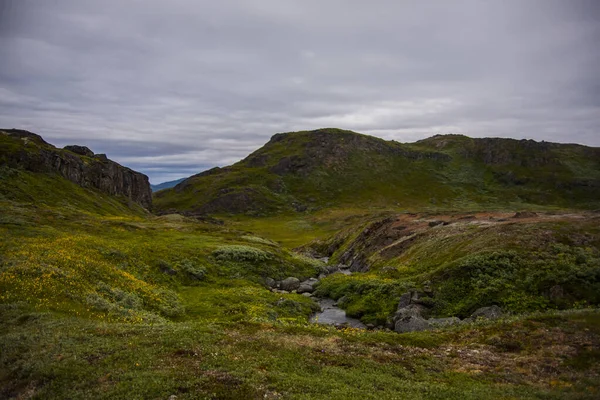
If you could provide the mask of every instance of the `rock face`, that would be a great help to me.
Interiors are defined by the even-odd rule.
[[[5,135],[14,140],[9,151],[1,152],[2,162],[6,162],[9,166],[35,172],[54,172],[71,181],[85,188],[93,188],[110,195],[122,195],[148,209],[152,206],[151,188],[147,176],[132,170],[108,159],[105,154],[95,154],[88,148],[84,146],[67,146],[63,149],[59,149],[44,141],[41,136],[22,130],[8,129],[10,130],[0,130],[0,135]]]

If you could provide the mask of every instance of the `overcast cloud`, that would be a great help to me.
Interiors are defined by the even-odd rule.
[[[495,136],[600,145],[600,0],[475,0],[471,1],[245,0],[219,1],[179,0],[0,0],[0,127],[29,129],[55,145],[80,144],[150,176],[152,183],[188,176],[217,165],[230,165],[264,144],[273,133],[329,127],[349,129],[403,142],[413,141],[439,133],[462,133],[475,137]]]

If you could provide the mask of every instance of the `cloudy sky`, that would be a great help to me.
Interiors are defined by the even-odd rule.
[[[406,143],[440,133],[462,133],[475,137],[494,136],[600,145],[600,0],[475,0],[471,1],[329,0],[0,0],[0,127],[29,129],[56,145],[81,144],[148,175],[153,183],[187,176],[217,165],[230,165],[265,143],[273,133],[327,127],[340,127]]]

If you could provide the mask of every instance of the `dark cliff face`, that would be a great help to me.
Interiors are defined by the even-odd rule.
[[[7,130],[0,130],[0,134],[10,139],[3,141],[6,145],[0,154],[0,161],[12,167],[21,168],[34,172],[55,172],[67,179],[83,187],[94,188],[111,195],[122,195],[141,205],[146,208],[150,208],[152,204],[151,190],[148,177],[110,160],[103,154],[95,154],[85,146],[67,146],[63,149],[59,149],[47,143],[38,135],[22,130],[9,129]]]

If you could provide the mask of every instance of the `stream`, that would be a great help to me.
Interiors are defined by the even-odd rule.
[[[317,313],[310,318],[310,322],[319,324],[334,325],[340,325],[344,324],[352,327],[365,329],[366,327],[360,320],[352,318],[346,316],[346,312],[333,304],[336,304],[335,300],[328,298],[320,299],[318,301],[322,311]]]

